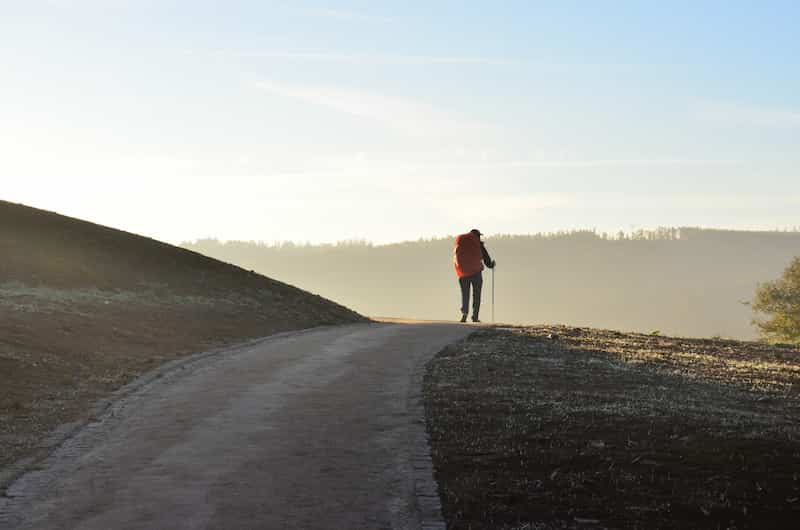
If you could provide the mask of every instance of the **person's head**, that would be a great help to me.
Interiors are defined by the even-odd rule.
[[[469,232],[475,235],[480,239],[480,238],[483,234],[477,229],[473,229]]]

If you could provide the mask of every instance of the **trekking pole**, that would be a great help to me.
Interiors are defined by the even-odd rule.
[[[495,323],[495,270],[496,266],[492,268],[492,323]]]

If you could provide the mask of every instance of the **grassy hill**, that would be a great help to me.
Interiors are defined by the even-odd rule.
[[[0,436],[0,468],[23,455],[31,454],[46,432],[62,423],[79,419],[89,404],[157,365],[186,354],[278,332],[316,326],[364,321],[362,316],[336,303],[286,284],[194,252],[129,233],[21,205],[0,201]]]

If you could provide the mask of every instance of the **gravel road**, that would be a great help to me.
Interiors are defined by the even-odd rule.
[[[333,529],[442,528],[427,449],[419,393],[421,365],[444,346],[469,334],[471,327],[445,324],[379,324],[348,325],[280,335],[216,354],[201,356],[174,366],[119,399],[100,416],[67,440],[45,461],[12,484],[0,499],[0,528],[71,529],[200,528]]]

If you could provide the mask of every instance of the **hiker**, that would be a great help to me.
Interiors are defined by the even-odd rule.
[[[455,241],[454,260],[455,271],[458,277],[462,295],[461,314],[460,322],[466,322],[469,306],[470,286],[472,286],[473,299],[472,322],[480,322],[479,317],[482,284],[483,284],[482,272],[484,265],[489,268],[494,268],[496,263],[489,255],[481,238],[482,234],[478,229],[473,229],[469,232],[458,236]]]

